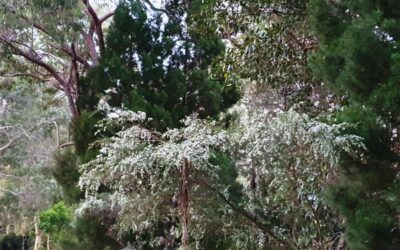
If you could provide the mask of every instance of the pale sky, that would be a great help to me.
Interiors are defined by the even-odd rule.
[[[110,9],[114,9],[118,3],[120,1],[118,0],[92,0],[91,4],[93,4],[94,8],[97,10],[100,15],[100,16],[110,11]],[[150,2],[152,2],[155,7],[159,8],[164,4],[165,0],[150,0]]]

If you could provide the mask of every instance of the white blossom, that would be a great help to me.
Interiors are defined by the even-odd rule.
[[[85,191],[86,198],[75,213],[82,215],[95,209],[100,210],[118,208],[118,219],[120,228],[131,229],[135,232],[143,232],[157,226],[158,221],[165,221],[167,216],[178,216],[172,205],[177,200],[182,162],[186,158],[190,163],[191,177],[199,176],[213,185],[224,196],[229,197],[229,187],[219,185],[219,166],[210,164],[217,150],[229,153],[235,162],[238,175],[236,182],[243,186],[243,207],[249,211],[260,210],[266,217],[282,220],[286,217],[293,217],[300,223],[313,217],[313,209],[317,209],[319,214],[329,216],[328,208],[323,202],[322,194],[329,177],[335,172],[340,160],[341,153],[346,152],[354,157],[360,157],[365,149],[362,138],[344,132],[351,125],[343,124],[330,125],[291,110],[286,112],[248,109],[246,105],[237,106],[231,110],[239,115],[236,123],[229,131],[219,128],[214,122],[210,122],[191,116],[186,119],[182,128],[169,130],[163,133],[150,130],[141,125],[145,120],[145,114],[110,107],[107,103],[101,102],[98,107],[107,114],[104,123],[129,124],[108,141],[103,142],[99,153],[95,159],[81,166],[80,188]],[[212,197],[193,182],[191,192],[194,199],[191,210],[191,234],[198,244],[205,233],[203,226],[215,223],[208,218],[207,204],[217,200],[218,196]],[[237,215],[226,204],[219,202],[218,206],[224,209],[224,217],[235,216],[235,220],[240,222]],[[272,230],[277,234],[285,237],[291,230],[283,225]],[[318,231],[313,224],[308,223],[302,230],[310,232]],[[253,191],[250,186],[252,175],[256,176],[257,188]],[[107,187],[108,193],[98,193],[100,186]],[[243,232],[228,237],[243,239]],[[230,227],[228,220],[223,222],[222,228]],[[153,239],[152,245],[157,246],[159,239]],[[329,225],[325,224],[323,230],[329,230]]]

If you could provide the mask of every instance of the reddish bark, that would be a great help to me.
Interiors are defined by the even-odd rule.
[[[69,74],[60,73],[51,65],[42,59],[43,56],[52,54],[34,51],[35,49],[19,41],[11,39],[9,35],[0,34],[0,43],[6,44],[15,54],[24,58],[31,63],[40,67],[47,71],[46,78],[41,78],[39,74],[28,72],[21,74],[13,74],[13,76],[25,76],[32,77],[49,82],[58,89],[63,91],[67,97],[69,109],[73,117],[79,116],[79,111],[75,104],[78,97],[78,79],[80,74],[83,74],[92,67],[98,65],[100,56],[97,50],[97,46],[102,54],[105,48],[104,36],[102,26],[103,22],[114,15],[114,11],[108,13],[100,18],[95,11],[88,0],[82,0],[86,8],[85,11],[91,20],[92,19],[88,32],[82,32],[89,57],[89,59],[85,58],[85,53],[82,54],[77,51],[73,43],[70,46],[66,44],[62,44],[56,45],[52,44],[48,45],[70,57],[71,63]],[[52,36],[45,26],[31,20],[28,16],[21,15],[20,18],[39,31],[43,34],[52,38]],[[18,15],[14,10],[13,14]],[[96,43],[95,34],[98,41]],[[94,64],[89,64],[90,60]],[[59,68],[65,68],[65,65]],[[47,78],[50,76],[53,80]]]

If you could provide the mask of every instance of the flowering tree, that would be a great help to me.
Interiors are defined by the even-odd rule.
[[[292,111],[278,114],[241,112],[241,117],[234,132],[224,131],[214,123],[190,117],[186,119],[184,128],[169,130],[162,134],[146,129],[141,125],[145,120],[144,114],[113,108],[101,101],[101,109],[108,110],[108,115],[101,125],[100,130],[112,124],[125,127],[116,136],[102,142],[100,153],[97,158],[81,166],[82,174],[79,185],[86,193],[86,198],[77,211],[81,215],[88,213],[101,213],[108,210],[118,214],[120,230],[131,229],[138,234],[158,228],[160,221],[169,226],[166,234],[157,235],[150,244],[151,246],[180,244],[177,235],[181,237],[180,243],[185,249],[191,244],[200,246],[206,237],[201,229],[208,228],[208,210],[214,206],[218,211],[216,215],[226,219],[219,227],[225,234],[228,244],[244,245],[250,242],[240,237],[255,237],[259,245],[268,244],[292,248],[309,247],[315,240],[320,247],[330,239],[329,231],[334,225],[328,222],[329,210],[322,200],[323,188],[337,164],[342,151],[357,156],[363,147],[362,138],[351,135],[340,135],[345,124],[333,126],[318,122]],[[225,166],[219,159],[221,152],[230,152],[236,163],[231,170],[240,173],[228,184],[224,181],[225,175],[221,172]],[[236,230],[243,221],[247,228],[241,232]],[[236,193],[232,192],[232,187],[240,187],[240,191]]]
[[[275,233],[286,239],[291,239],[296,246],[302,248],[309,248],[311,244],[315,247],[324,249],[327,243],[332,240],[332,230],[338,222],[332,215],[328,206],[324,203],[323,194],[326,184],[334,181],[332,177],[339,163],[340,156],[345,153],[357,158],[362,155],[363,144],[361,137],[342,133],[348,124],[329,125],[310,118],[306,115],[292,111],[276,113],[263,110],[250,111],[245,109],[240,112],[240,119],[238,128],[232,136],[235,144],[238,169],[244,185],[248,199],[246,206],[248,210],[253,211],[255,217],[275,225],[280,225],[274,228]]]

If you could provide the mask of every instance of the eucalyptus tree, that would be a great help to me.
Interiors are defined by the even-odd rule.
[[[318,99],[317,94],[324,94],[319,90],[320,84],[314,80],[307,67],[309,53],[316,48],[315,38],[307,29],[307,1],[285,0],[262,0],[248,1],[230,0],[226,1],[219,0],[215,1],[203,1],[194,8],[193,15],[190,19],[191,28],[195,30],[200,29],[203,33],[216,30],[227,46],[224,62],[216,66],[225,76],[228,83],[241,82],[244,89],[250,90],[253,95],[266,100],[264,104],[278,108],[288,110],[294,103],[302,101],[309,102]]]
[[[55,180],[51,178],[50,170],[52,162],[52,153],[58,149],[67,139],[64,135],[68,121],[68,111],[65,107],[65,102],[50,94],[43,94],[43,89],[36,85],[31,85],[27,82],[18,82],[8,79],[0,81],[1,88],[0,98],[3,104],[0,123],[0,145],[1,149],[0,162],[0,227],[9,228],[8,232],[26,236],[34,223],[34,217],[36,213],[50,205],[60,197],[59,187]]]
[[[100,58],[105,49],[103,28],[105,21],[113,15],[113,9],[100,17],[89,0],[65,0],[49,1],[45,0],[17,1],[1,1],[0,6],[0,41],[2,57],[9,67],[1,71],[2,77],[21,77],[33,79],[37,82],[44,82],[63,92],[67,98],[71,116],[76,117],[80,114],[76,104],[76,100],[79,95],[77,83],[79,77],[99,63]]]

